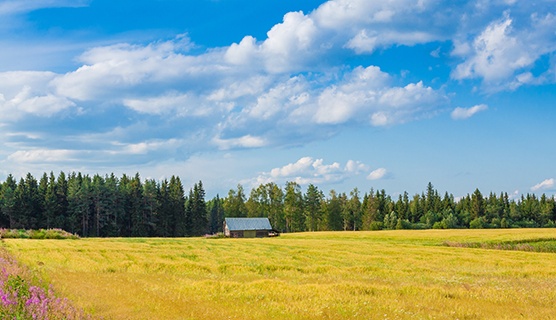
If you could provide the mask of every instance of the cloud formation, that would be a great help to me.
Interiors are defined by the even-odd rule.
[[[455,40],[452,55],[463,57],[464,61],[453,70],[452,77],[459,80],[465,79],[482,78],[485,91],[513,90],[525,84],[539,84],[547,81],[545,74],[536,79],[530,71],[536,62],[544,55],[554,52],[556,48],[556,35],[553,31],[556,27],[556,17],[553,13],[534,12],[527,18],[522,17],[519,28],[515,28],[516,22],[511,16],[509,11],[505,11],[502,18],[491,23],[479,34],[474,37],[472,41],[463,41]]]
[[[554,178],[550,178],[552,179],[547,179],[540,183],[532,187],[531,188],[532,191],[543,191],[548,190],[553,191],[551,190],[556,190],[556,182]]]
[[[419,79],[408,81],[385,68],[370,63],[349,65],[347,61],[376,61],[350,58],[368,57],[393,47],[410,47],[435,42],[432,56],[440,59],[441,48],[452,46],[451,56],[456,62],[450,76],[457,81],[479,80],[485,89],[491,91],[512,90],[526,84],[531,85],[554,82],[555,67],[533,74],[532,69],[537,61],[556,51],[556,19],[553,2],[531,3],[510,1],[465,1],[461,2],[397,0],[386,1],[332,0],[325,3],[309,13],[289,12],[269,30],[265,40],[246,35],[240,42],[199,52],[186,34],[145,44],[121,43],[90,48],[75,59],[79,66],[69,72],[29,71],[0,72],[0,122],[3,132],[10,135],[5,153],[14,155],[9,161],[32,159],[40,149],[50,150],[52,155],[44,158],[63,162],[82,157],[85,162],[93,151],[104,156],[98,161],[119,161],[124,153],[140,162],[156,161],[160,157],[188,157],[200,151],[296,146],[328,138],[350,127],[359,126],[390,127],[434,116],[451,103],[444,88]],[[0,16],[7,16],[47,7],[87,5],[88,1],[26,1],[0,1]],[[468,108],[457,108],[451,113],[452,119],[465,119],[488,108],[483,104]],[[12,140],[28,131],[35,135],[49,138]],[[27,127],[30,119],[45,123],[51,120],[51,125]],[[322,174],[321,179],[335,181],[339,178]],[[378,170],[368,177],[386,177]],[[80,150],[74,154],[59,150]]]
[[[488,110],[488,106],[485,104],[479,104],[481,105],[477,105],[470,108],[464,108],[458,107],[453,110],[451,114],[451,118],[455,120],[461,120],[466,119],[470,117],[479,112]]]
[[[367,177],[368,180],[377,180],[382,179],[388,177],[388,171],[384,168],[378,168],[370,173]]]
[[[337,162],[330,164],[324,164],[324,159],[314,159],[311,157],[303,157],[296,162],[280,167],[272,169],[270,172],[264,172],[255,178],[244,182],[254,186],[271,182],[282,183],[286,181],[294,181],[302,185],[328,183],[338,183],[350,177],[358,175],[369,170],[368,166],[358,161],[349,160],[344,167]]]

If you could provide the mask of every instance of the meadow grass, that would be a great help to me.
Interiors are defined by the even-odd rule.
[[[253,239],[164,238],[53,240],[7,239],[3,243],[10,252],[52,284],[56,290],[93,314],[111,319],[401,319],[556,319],[556,253],[546,253],[494,250],[442,246],[443,242],[490,242],[519,241],[556,238],[556,229],[499,229],[494,230],[414,230],[355,232],[324,232],[285,234],[277,238]]]

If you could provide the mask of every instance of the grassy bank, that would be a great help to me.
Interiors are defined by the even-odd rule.
[[[362,232],[329,232],[286,234],[278,238],[256,239],[82,239],[78,241],[7,239],[4,244],[17,258],[47,278],[56,290],[97,315],[115,319],[198,319],[221,318],[244,319],[340,319],[344,318],[369,319],[481,319],[486,318],[509,319],[523,318],[536,319],[556,317],[556,253],[547,253],[492,250],[442,246],[445,241],[468,243],[515,241],[556,237],[555,229],[499,229],[495,230],[430,230]]]

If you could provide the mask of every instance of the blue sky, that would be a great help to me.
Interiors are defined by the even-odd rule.
[[[92,174],[140,172],[144,178],[160,179],[179,174],[187,188],[202,179],[209,195],[223,194],[240,183],[248,189],[261,183],[295,181],[304,186],[312,182],[325,191],[386,189],[389,194],[421,192],[430,180],[441,193],[448,191],[458,198],[478,188],[484,193],[505,191],[514,196],[529,192],[553,194],[556,190],[555,150],[556,90],[556,1],[481,0],[469,1],[398,0],[266,1],[229,0],[209,1],[0,0],[0,180],[10,173],[18,177],[30,172],[37,176],[46,171],[79,171]]]

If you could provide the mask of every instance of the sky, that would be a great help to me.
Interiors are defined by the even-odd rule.
[[[240,183],[247,191],[261,183],[295,181],[304,188],[312,182],[327,194],[332,189],[342,192],[384,189],[391,195],[421,193],[430,181],[443,195],[446,191],[459,198],[479,188],[484,194],[506,192],[514,198],[527,193],[556,193],[556,1],[478,0],[471,1],[409,0],[254,1],[240,0],[121,0],[0,0],[0,181],[12,174],[18,178],[29,172],[38,177],[44,172],[77,171],[89,174],[129,174],[159,180],[179,175],[186,189],[202,179],[208,197],[225,194]]]

